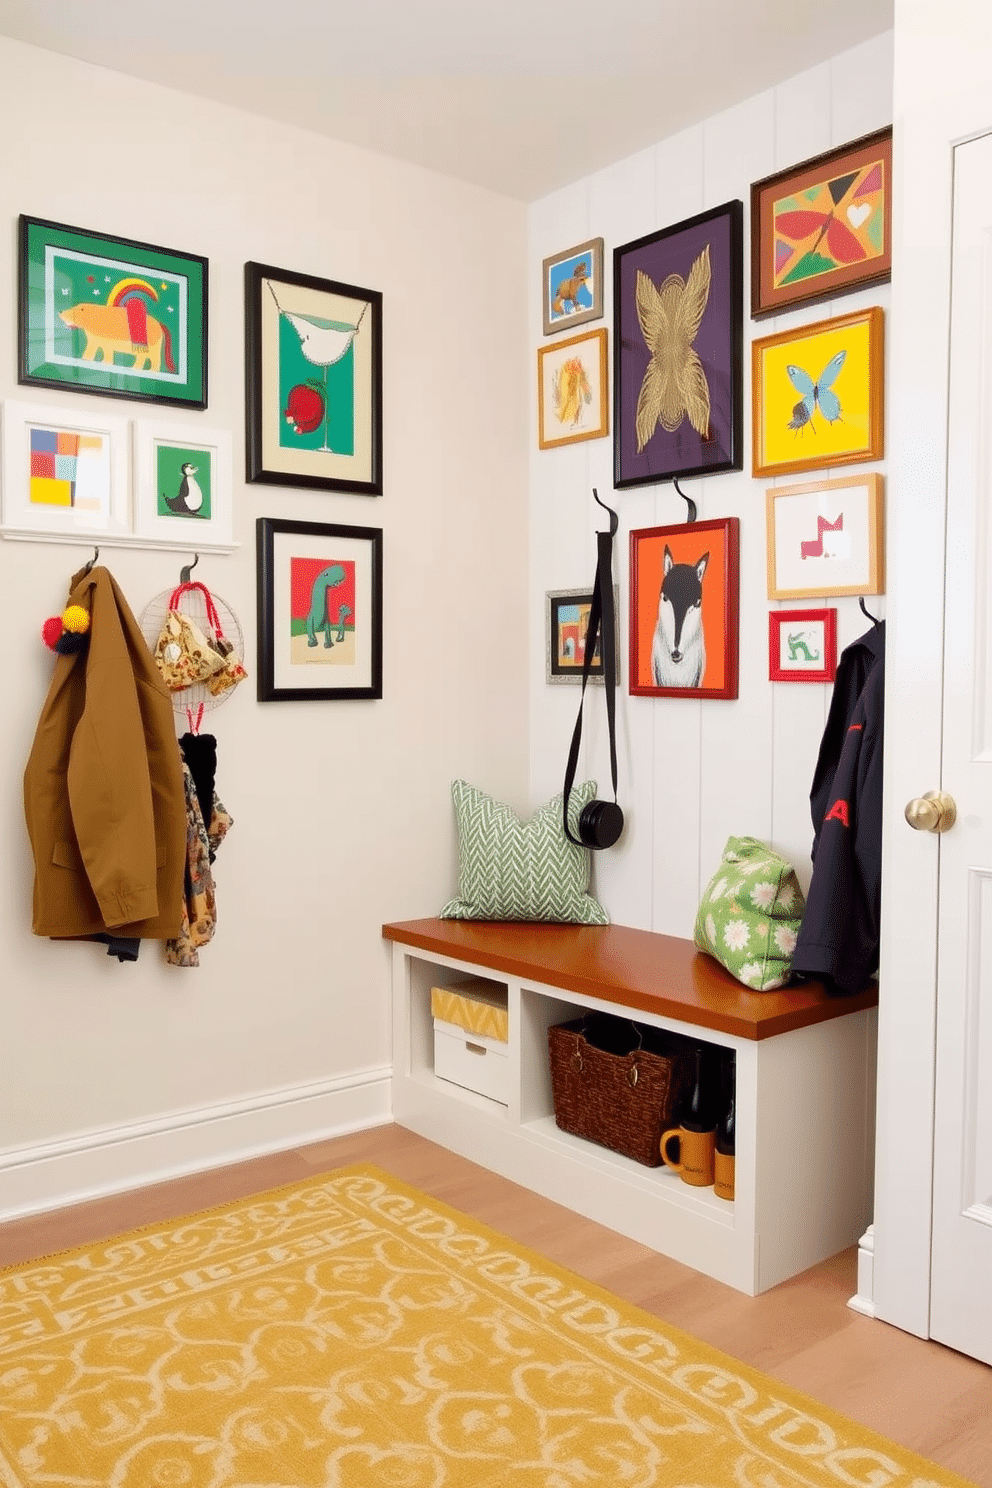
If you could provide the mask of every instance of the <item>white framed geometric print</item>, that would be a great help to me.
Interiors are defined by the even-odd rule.
[[[103,413],[100,407],[25,403],[15,400],[3,401],[3,478],[0,529],[5,537],[60,542],[120,541],[129,535],[127,419]]]

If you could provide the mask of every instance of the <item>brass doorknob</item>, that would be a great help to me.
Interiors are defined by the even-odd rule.
[[[921,797],[910,800],[905,807],[905,819],[914,830],[941,833],[948,830],[956,821],[956,805],[954,799],[948,794],[942,791],[929,791]]]

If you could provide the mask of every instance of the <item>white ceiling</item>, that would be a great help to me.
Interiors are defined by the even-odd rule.
[[[171,0],[164,8],[121,0],[0,0],[0,34],[297,125],[531,201],[892,27],[892,0],[587,0],[312,0],[274,6],[271,0]]]

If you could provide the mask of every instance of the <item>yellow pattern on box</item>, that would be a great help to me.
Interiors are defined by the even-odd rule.
[[[453,1024],[467,1031],[503,1042],[508,1042],[507,994],[482,979],[470,979],[448,987],[431,987],[431,1009],[433,1018],[449,1024]]]
[[[356,1167],[0,1273],[0,1483],[5,1488],[468,1488],[932,1488],[950,1488],[963,1480],[675,1329],[376,1169]]]

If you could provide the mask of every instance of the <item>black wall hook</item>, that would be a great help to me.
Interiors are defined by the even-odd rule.
[[[84,577],[90,572],[99,558],[99,547],[95,547],[93,557],[88,561],[83,570]]]
[[[192,563],[181,567],[180,580],[181,584],[187,584],[191,582],[191,574],[192,570],[197,564],[199,560],[199,556],[196,552]]]
[[[678,479],[673,477],[673,485],[677,493],[687,504],[688,511],[687,516],[687,520],[690,524],[696,522],[697,518],[697,510],[696,503],[679,486]]]
[[[867,609],[864,597],[860,595],[859,600],[859,606],[864,615],[869,619],[876,628],[880,627],[881,621]]]
[[[610,514],[610,532],[611,536],[616,536],[619,523],[618,514],[604,502],[599,498],[597,489],[592,487],[594,498],[599,505]]]

